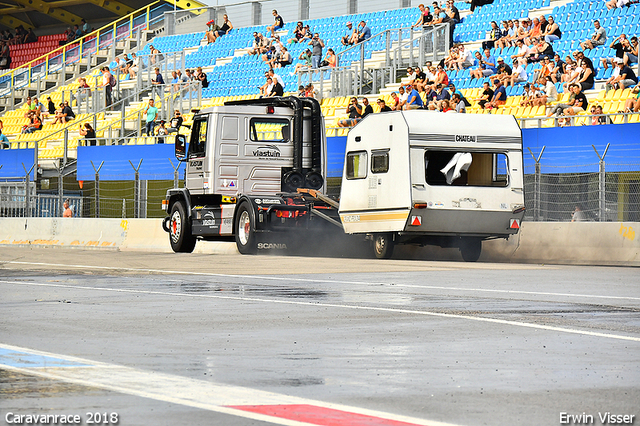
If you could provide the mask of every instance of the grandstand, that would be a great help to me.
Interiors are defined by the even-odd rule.
[[[0,118],[4,123],[3,133],[9,137],[11,150],[33,149],[39,165],[45,169],[73,163],[83,142],[78,132],[79,125],[88,121],[94,128],[101,144],[153,145],[157,139],[143,137],[140,129],[144,127],[143,111],[150,97],[155,96],[162,109],[162,119],[169,119],[174,108],[180,108],[188,122],[191,108],[220,105],[229,100],[257,98],[267,67],[259,55],[249,55],[254,32],[267,34],[266,24],[236,28],[215,43],[207,44],[204,32],[158,36],[162,27],[164,9],[148,7],[110,25],[111,33],[101,33],[67,48],[61,53],[45,52],[53,41],[44,38],[29,57],[18,56],[25,48],[16,49],[16,67],[10,75],[0,76],[0,88],[11,101]],[[284,82],[286,94],[296,94],[299,84],[312,82],[318,90],[329,137],[344,137],[349,129],[337,127],[337,122],[346,116],[344,112],[351,94],[384,99],[389,103],[403,76],[402,71],[407,65],[424,66],[425,52],[436,62],[444,57],[451,42],[410,28],[420,14],[416,7],[304,20],[336,53],[338,68],[292,74],[294,65],[277,70]],[[615,53],[609,46],[610,41],[622,33],[632,36],[640,34],[640,5],[608,10],[602,1],[580,0],[530,0],[524,1],[496,0],[471,14],[467,2],[455,2],[463,20],[455,26],[452,40],[475,52],[487,37],[491,21],[553,15],[563,34],[562,39],[553,44],[554,51],[563,57],[580,48],[579,43],[591,36],[593,19],[598,19],[607,32],[608,40],[605,44],[585,52],[596,67],[596,85],[586,93],[590,101],[601,105],[614,124],[639,123],[640,114],[619,113],[627,99],[635,96],[630,88],[606,91],[603,83],[612,73],[601,66],[600,59],[613,57]],[[72,109],[80,110],[75,120],[66,125],[51,125],[52,119],[46,120],[43,129],[31,134],[20,134],[28,107],[20,99],[38,95],[42,103],[48,95],[56,105],[65,100],[71,100]],[[524,82],[508,87],[506,104],[493,110],[483,109],[474,100],[466,112],[478,114],[510,114],[519,119],[522,128],[541,128],[558,126],[557,119],[547,119],[545,106],[520,106]],[[173,90],[170,71],[191,69],[201,66],[208,78],[208,87]],[[487,78],[476,79],[466,70],[447,72],[448,77],[468,100],[477,99]],[[356,23],[365,20],[375,36],[355,48],[346,48],[339,39],[346,34],[346,21]],[[118,85],[114,90],[122,101],[115,107],[105,107],[99,68],[106,65],[118,76]],[[141,70],[136,77],[119,73],[116,58],[124,54],[137,53]],[[295,60],[309,45],[285,42],[293,37],[296,21],[290,20],[278,34]],[[80,107],[72,96],[78,89],[78,76],[85,76],[95,98]],[[151,92],[152,67],[160,67],[166,84],[162,93]],[[491,49],[491,55],[504,57],[509,66],[517,48]],[[584,113],[570,122],[572,126],[588,125],[591,119]],[[558,82],[559,99],[551,104],[564,103],[569,96]],[[528,82],[532,82],[538,64],[528,64],[527,68]],[[47,60],[41,58],[24,65],[20,64],[40,54],[46,54]],[[150,51],[152,45],[161,52],[160,57]],[[338,84],[348,75],[349,84]]]

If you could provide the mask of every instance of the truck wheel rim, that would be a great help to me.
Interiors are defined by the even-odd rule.
[[[250,229],[251,224],[249,215],[247,211],[243,211],[240,216],[238,230],[238,234],[240,241],[242,245],[246,245],[249,239]]]
[[[385,248],[386,242],[385,238],[382,236],[378,236],[375,240],[375,247],[376,253],[382,253]]]
[[[177,211],[172,215],[171,222],[171,237],[173,242],[176,244],[180,237],[181,227],[181,217],[178,211]]]

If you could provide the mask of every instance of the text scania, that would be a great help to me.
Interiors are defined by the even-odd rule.
[[[283,243],[258,243],[256,247],[260,250],[267,249],[276,249],[285,250],[287,249],[287,245]]]
[[[458,142],[473,142],[473,143],[477,142],[477,138],[476,136],[468,135],[455,135],[455,141]]]

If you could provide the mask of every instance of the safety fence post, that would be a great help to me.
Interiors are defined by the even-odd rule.
[[[608,143],[601,157],[594,145],[592,147],[596,153],[599,159],[599,198],[599,221],[604,222],[606,219],[606,182],[605,167],[605,163],[604,159],[610,146],[610,143]]]
[[[533,153],[530,148],[527,148],[535,162],[534,192],[534,221],[539,221],[541,216],[540,212],[541,196],[541,171],[540,160],[546,147],[547,146],[543,146],[537,158]]]

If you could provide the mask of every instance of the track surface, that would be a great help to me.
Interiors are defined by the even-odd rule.
[[[571,415],[593,416],[593,424],[602,424],[598,413],[629,415],[638,424],[640,389],[640,271],[635,268],[617,268],[330,258],[146,253],[0,247],[0,425],[12,420],[8,412],[20,415],[63,414],[79,415],[86,425],[91,413],[117,414],[118,425],[368,425],[560,425]]]

